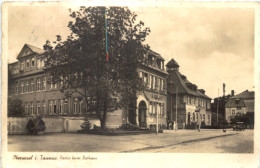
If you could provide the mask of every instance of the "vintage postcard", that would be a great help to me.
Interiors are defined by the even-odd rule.
[[[101,3],[91,1],[82,3],[60,2],[6,2],[2,4],[2,117],[2,167],[113,167],[162,167],[259,167],[259,124],[258,120],[259,100],[259,4],[252,2],[245,3],[231,2],[188,2],[174,3],[170,1],[140,1],[120,3],[111,2]]]

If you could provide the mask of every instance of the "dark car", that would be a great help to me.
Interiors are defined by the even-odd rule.
[[[245,122],[236,122],[236,123],[233,127],[233,131],[244,131],[245,128],[244,123]]]

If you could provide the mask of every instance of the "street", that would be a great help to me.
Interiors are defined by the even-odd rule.
[[[196,130],[164,130],[164,132],[158,135],[152,134],[130,135],[116,136],[94,135],[70,133],[58,133],[39,136],[19,135],[8,135],[8,151],[15,152],[26,152],[30,151],[47,152],[117,152],[130,153],[134,152],[149,153],[157,153],[155,152],[164,153],[253,153],[254,145],[254,130],[236,131],[230,129],[225,132],[221,130],[202,130],[199,132]]]

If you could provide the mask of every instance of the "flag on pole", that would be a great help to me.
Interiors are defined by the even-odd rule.
[[[106,57],[107,63],[109,60],[108,47],[108,41],[107,28],[107,11],[105,8],[105,20],[106,34]]]

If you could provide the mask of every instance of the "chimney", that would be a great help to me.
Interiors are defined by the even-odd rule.
[[[225,96],[225,83],[223,83],[223,96]]]
[[[231,96],[234,96],[235,93],[234,90],[231,90]]]

